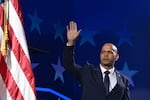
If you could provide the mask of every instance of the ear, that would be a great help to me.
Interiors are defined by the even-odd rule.
[[[116,58],[115,60],[116,62],[119,58],[119,54],[116,54]]]

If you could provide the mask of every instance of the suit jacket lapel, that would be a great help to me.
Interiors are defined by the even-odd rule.
[[[95,81],[100,89],[105,91],[104,83],[103,82],[103,78],[101,70],[99,66],[98,66],[94,68],[94,72],[93,76],[95,80]]]
[[[116,72],[117,83],[110,93],[109,94],[109,95],[115,93],[119,91],[119,92],[123,90],[121,89],[125,87],[125,85],[123,83],[121,76],[118,71],[114,71]]]
[[[101,70],[99,66],[97,67],[95,67],[94,70],[93,76],[98,87],[99,88],[104,92],[106,92],[105,89],[103,81],[103,78]],[[117,92],[121,92],[123,90],[121,89],[125,87],[125,86],[122,80],[120,73],[118,71],[114,71],[116,72],[117,83],[110,93],[107,95],[109,95],[113,94]]]
[[[123,82],[122,78],[119,72],[117,70],[116,72],[117,82],[120,87],[125,87],[124,83]]]

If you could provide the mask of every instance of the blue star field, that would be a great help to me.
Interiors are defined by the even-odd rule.
[[[149,50],[150,52],[150,5],[150,0],[124,0],[126,1],[118,0],[78,0],[46,0],[43,2],[37,0],[33,0],[31,4],[31,0],[22,0],[21,3],[23,14],[24,22],[24,26],[27,39],[32,66],[35,77],[36,82],[37,100],[80,100],[81,96],[81,91],[80,84],[63,68],[62,63],[62,58],[63,48],[66,43],[66,26],[70,20],[75,20],[78,24],[78,29],[82,30],[80,35],[76,42],[75,53],[75,59],[78,64],[83,65],[87,63],[94,64],[96,67],[99,63],[99,57],[100,48],[104,42],[111,42],[118,46],[120,58],[115,66],[118,71],[123,74],[128,78],[130,85],[131,100],[144,100],[140,98],[148,98],[145,100],[150,100],[150,78],[148,78],[150,67],[149,61],[150,55]]]

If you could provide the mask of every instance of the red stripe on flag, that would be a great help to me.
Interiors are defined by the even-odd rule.
[[[35,89],[35,83],[34,76],[33,74],[31,65],[30,60],[26,54],[18,40],[16,35],[20,34],[24,34],[23,32],[21,33],[13,33],[15,32],[13,28],[15,27],[11,26],[9,22],[8,21],[9,38],[8,44],[10,47],[10,51],[12,51],[18,63],[24,74],[24,75],[26,78],[34,93],[35,94],[36,94]],[[14,74],[10,72],[12,70],[7,67],[13,68],[13,64],[12,66],[8,66],[0,52],[0,73],[8,91],[13,100],[24,100],[24,95],[26,94],[21,94],[21,91],[23,90],[19,90],[20,86],[19,88],[18,85],[20,83],[16,83],[16,82],[13,77]],[[19,16],[19,20],[23,23],[23,19],[20,5],[19,4],[19,0],[12,0],[8,2],[12,2],[13,5],[18,16]],[[4,20],[3,15],[3,8],[0,4],[0,26],[3,30],[3,24]],[[10,14],[9,18],[13,18],[11,16]],[[18,27],[22,27],[24,26],[20,26]],[[25,42],[27,41],[22,40]],[[4,33],[0,33],[1,34],[3,34]]]
[[[12,51],[14,52],[14,56],[15,55],[17,60],[20,65],[22,70],[23,70],[24,73],[27,78],[27,79],[29,82],[29,83],[31,86],[35,94],[36,94],[35,90],[35,86],[34,82],[35,84],[34,76],[32,70],[31,64],[29,60],[23,50],[17,38],[14,33],[13,29],[10,27],[9,28],[9,36],[11,43],[10,45],[12,46]],[[12,3],[18,15],[20,20],[21,20],[21,23],[23,23],[23,19],[20,5],[19,1],[21,0],[11,0]],[[23,27],[23,24],[22,25]]]
[[[1,5],[0,6],[0,26],[2,27],[4,23],[4,11]]]
[[[18,15],[20,20],[21,20],[21,21],[23,25],[23,20],[21,7],[20,4],[20,0],[11,0],[12,4],[14,7]]]
[[[26,77],[29,82],[29,83],[31,86],[35,94],[35,86],[34,82],[35,82],[33,73],[31,67],[32,69],[30,62],[27,57],[22,48],[19,42],[18,41],[18,40],[13,31],[11,27],[9,25],[9,40],[10,44],[9,42],[11,49],[12,47],[12,51],[13,51],[16,58],[18,62]]]
[[[23,100],[23,97],[16,83],[13,78],[11,73],[8,68],[3,57],[1,53],[0,54],[0,65],[1,63],[0,67],[1,65],[0,69],[0,73],[5,84],[7,88],[9,93],[13,100]]]

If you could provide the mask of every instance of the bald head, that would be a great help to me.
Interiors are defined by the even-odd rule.
[[[102,47],[100,55],[100,59],[101,63],[102,66],[107,69],[112,69],[110,68],[114,67],[115,61],[117,61],[119,57],[118,51],[116,46],[114,44],[110,43],[105,43]]]
[[[118,49],[117,48],[114,44],[110,43],[105,43],[102,48],[103,49],[105,47],[109,47],[116,53],[118,53]]]

